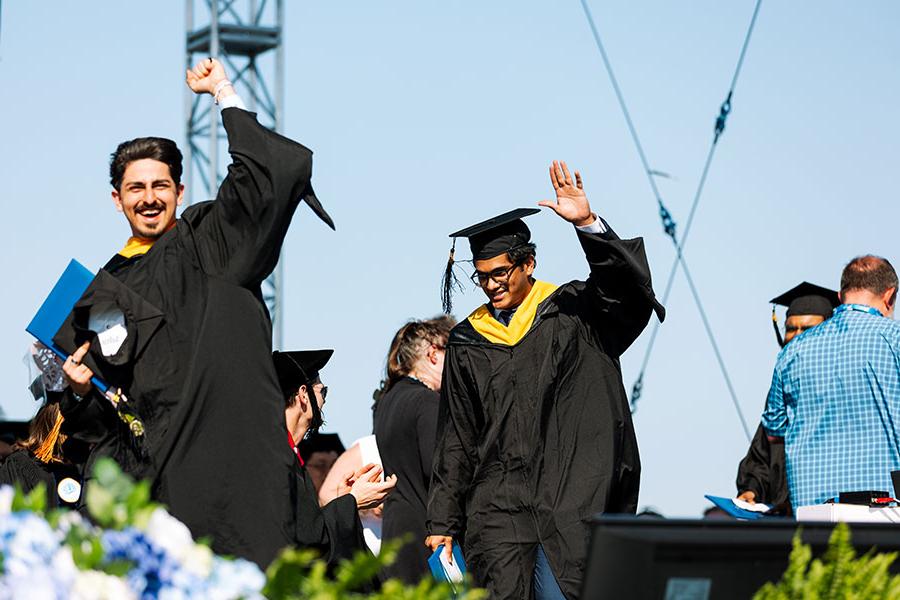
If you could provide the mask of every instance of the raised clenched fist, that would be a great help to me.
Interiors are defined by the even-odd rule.
[[[223,65],[217,60],[212,58],[206,58],[197,63],[195,67],[186,71],[186,82],[192,91],[198,94],[205,93],[215,95],[217,84],[228,79]]]

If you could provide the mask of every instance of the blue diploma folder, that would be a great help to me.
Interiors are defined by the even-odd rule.
[[[74,306],[84,293],[94,278],[94,274],[76,260],[72,259],[25,330],[65,361],[69,353],[60,348],[53,343],[53,338],[59,330],[72,310]],[[109,387],[95,377],[92,382],[102,393]]]
[[[709,495],[704,495],[708,500],[731,516],[740,519],[751,520],[755,520],[767,517],[764,513],[751,511],[738,507],[730,498],[720,497]]]
[[[453,541],[452,552],[453,561],[452,565],[446,565],[442,559],[444,550],[444,546],[437,548],[428,559],[428,563],[434,578],[439,581],[445,581],[449,583],[455,595],[462,590],[462,576],[466,573],[466,568],[462,553],[458,543]]]

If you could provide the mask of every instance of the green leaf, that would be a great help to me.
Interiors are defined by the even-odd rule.
[[[30,492],[26,493],[23,491],[20,484],[16,482],[14,488],[14,494],[11,509],[13,512],[26,511],[32,512],[42,516],[46,510],[47,498],[46,485],[42,482],[37,484]]]
[[[86,486],[86,492],[85,497],[88,510],[92,518],[100,525],[106,527],[111,527],[113,524],[113,513],[115,506],[115,497],[109,490],[103,487],[99,482],[95,481]]]
[[[106,563],[102,565],[101,570],[110,575],[117,577],[125,577],[135,566],[132,561],[124,560],[114,560]]]
[[[67,534],[64,540],[64,544],[70,548],[72,555],[74,561],[79,570],[92,570],[99,567],[103,559],[103,549],[102,544],[99,538],[83,528],[77,527],[72,527]]]
[[[876,553],[874,548],[859,558],[851,542],[850,528],[844,523],[840,523],[833,530],[827,550],[821,559],[811,560],[811,548],[801,542],[799,528],[793,539],[793,546],[787,570],[778,584],[767,583],[754,596],[755,600],[829,600],[836,598],[851,600],[877,600],[900,597],[900,576],[890,574],[890,568],[897,558],[897,553]]]

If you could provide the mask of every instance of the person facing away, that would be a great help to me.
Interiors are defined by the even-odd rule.
[[[665,312],[654,296],[642,238],[621,240],[591,209],[578,171],[573,179],[565,163],[553,162],[549,172],[557,200],[539,202],[573,225],[591,271],[586,281],[574,281],[558,286],[534,279],[536,250],[522,216],[540,211],[522,208],[450,235],[468,237],[475,268],[473,277],[489,300],[453,329],[447,346],[427,514],[427,545],[433,550],[443,545],[448,556],[454,539],[461,541],[464,558],[476,584],[487,588],[493,598],[576,598],[579,592],[589,540],[589,521],[595,513],[635,513],[638,495],[640,466],[637,444],[618,359],[642,331],[655,310],[661,320]]]
[[[752,504],[757,502],[772,505],[774,512],[790,514],[790,506],[786,476],[784,448],[781,438],[770,439],[760,422],[746,455],[739,465],[736,483],[738,494],[737,498]],[[777,341],[782,348],[803,332],[820,324],[830,317],[840,302],[838,292],[803,281],[790,290],[772,299],[773,309],[772,316]],[[783,338],[778,327],[775,312],[775,305],[786,306],[785,331]]]
[[[49,400],[39,408],[29,423],[28,434],[25,439],[17,440],[12,447],[12,451],[0,464],[0,485],[19,485],[24,493],[28,493],[42,483],[45,488],[48,508],[69,507],[75,506],[80,497],[81,489],[81,472],[77,460],[70,460],[66,453],[76,456],[83,456],[84,452],[79,449],[73,450],[73,446],[60,431],[62,420],[58,404]]]
[[[852,259],[844,269],[841,278],[840,297],[842,304],[835,309],[833,317],[795,339],[781,351],[777,360],[762,422],[768,435],[784,439],[788,487],[793,508],[821,503],[838,496],[841,492],[892,489],[890,471],[900,469],[900,326],[893,318],[898,286],[897,273],[885,258],[867,255]]]
[[[443,316],[432,319],[408,322],[397,331],[391,343],[386,364],[387,375],[382,394],[377,400],[373,415],[375,437],[385,469],[398,477],[397,490],[384,502],[382,536],[386,540],[408,537],[408,541],[402,546],[394,563],[384,568],[385,575],[413,584],[429,573],[427,560],[431,552],[421,543],[426,536],[426,508],[434,451],[444,355],[449,333],[455,322],[451,317]]]
[[[140,138],[121,143],[110,160],[113,205],[126,217],[132,235],[123,249],[102,268],[54,339],[56,344],[72,353],[63,366],[70,385],[61,402],[65,433],[78,437],[91,433],[95,445],[90,460],[111,455],[130,476],[151,481],[153,496],[189,527],[195,538],[208,537],[216,553],[236,555],[266,567],[282,548],[294,543],[296,508],[291,499],[297,484],[296,459],[285,441],[284,404],[271,356],[271,322],[262,297],[261,284],[275,267],[285,235],[299,202],[305,201],[324,222],[333,226],[311,188],[312,153],[309,149],[260,125],[254,114],[245,110],[218,60],[208,58],[187,73],[187,84],[195,94],[210,94],[219,105],[232,161],[214,201],[193,204],[176,220],[176,210],[184,196],[181,153],[173,141],[161,138]],[[94,374],[111,387],[109,398],[102,396],[90,383]]]
[[[318,549],[331,568],[335,567],[339,561],[352,558],[354,553],[366,547],[358,511],[381,504],[396,483],[396,477],[391,477],[381,480],[381,468],[373,464],[368,464],[349,474],[342,480],[333,500],[320,507],[313,479],[306,469],[296,446],[309,435],[316,435],[323,422],[323,409],[328,389],[321,380],[320,373],[332,355],[332,350],[274,352],[272,357],[285,403],[284,422],[287,428],[288,443],[297,456],[295,466],[300,482],[293,499],[297,511],[296,540],[299,547]]]

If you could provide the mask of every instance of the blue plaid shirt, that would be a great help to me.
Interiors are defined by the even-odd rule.
[[[791,501],[794,507],[818,504],[847,491],[877,490],[892,492],[890,471],[900,469],[900,323],[866,311],[870,308],[860,305],[841,305],[830,320],[796,337],[779,354],[762,421],[769,435],[784,437],[787,461],[786,468]]]

